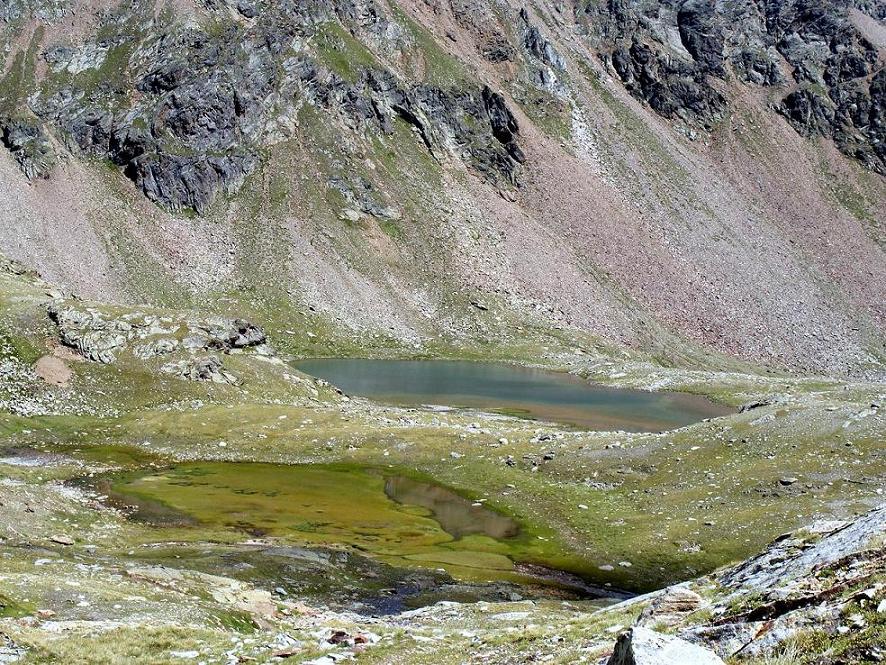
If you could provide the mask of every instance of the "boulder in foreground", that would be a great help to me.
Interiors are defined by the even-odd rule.
[[[709,650],[673,636],[665,635],[643,627],[634,627],[619,637],[612,655],[606,665],[725,665],[721,658]]]

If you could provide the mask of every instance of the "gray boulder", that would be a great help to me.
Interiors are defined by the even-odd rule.
[[[188,380],[235,385],[239,382],[235,376],[224,370],[221,360],[213,356],[208,356],[203,358],[189,359],[166,364],[161,367],[161,371]]]
[[[125,348],[127,344],[127,337],[121,333],[111,330],[67,330],[62,332],[61,339],[62,343],[77,350],[81,355],[90,360],[104,364],[112,364],[116,359],[117,352]]]
[[[612,655],[608,661],[608,665],[726,665],[721,658],[709,650],[676,637],[665,635],[643,627],[635,627],[619,636]]]
[[[222,350],[239,349],[261,345],[266,342],[266,336],[262,328],[244,319],[228,319],[216,318],[208,321],[206,325],[201,326],[202,333],[204,332],[210,347]]]
[[[170,338],[161,338],[133,348],[133,354],[140,359],[147,360],[154,357],[171,353],[177,349],[179,344],[177,340]]]
[[[0,635],[0,665],[5,665],[17,662],[22,659],[27,654],[27,650],[19,646],[10,639],[4,635]]]
[[[850,522],[824,522],[813,525],[803,533],[784,535],[776,540],[763,552],[726,571],[719,580],[722,585],[735,590],[769,589],[774,587],[787,585],[792,581],[807,575],[812,571],[831,564],[851,555],[872,548],[882,547],[886,539],[886,504],[881,506]]]
[[[106,319],[100,312],[88,309],[80,309],[53,303],[47,310],[50,318],[58,325],[60,340],[64,345],[74,349],[87,359],[105,364],[113,363],[116,359],[117,353],[127,346],[132,327],[124,321]]]

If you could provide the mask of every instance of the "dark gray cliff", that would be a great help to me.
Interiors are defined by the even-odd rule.
[[[222,2],[207,3],[217,11],[211,24],[199,26],[124,9],[105,18],[100,38],[79,48],[51,46],[42,55],[50,71],[41,93],[28,99],[28,111],[56,129],[74,151],[111,161],[152,200],[171,209],[190,208],[203,213],[220,192],[234,193],[260,162],[263,148],[291,136],[299,107],[308,103],[358,131],[391,132],[395,117],[414,126],[429,151],[439,160],[458,156],[492,183],[514,187],[523,154],[517,143],[518,127],[504,97],[478,84],[458,83],[448,86],[406,80],[366,52],[366,61],[355,64],[353,78],[335,69],[341,54],[358,37],[384,51],[396,52],[411,47],[403,30],[374,1],[320,0],[293,2],[236,4],[241,19],[233,19]],[[18,156],[42,151],[39,134],[26,139],[20,127],[5,132],[3,141]],[[36,174],[44,173],[43,159],[37,155],[26,168]]]
[[[441,81],[427,75],[428,67],[445,67],[448,54],[427,47],[399,7],[374,0],[200,0],[206,10],[199,20],[125,3],[101,14],[93,37],[77,45],[50,42],[6,74],[0,138],[29,178],[48,176],[55,162],[54,140],[79,154],[106,160],[120,169],[148,198],[168,208],[205,211],[220,193],[234,194],[261,162],[268,146],[293,137],[301,108],[308,104],[348,131],[393,133],[395,121],[406,122],[435,160],[459,159],[493,185],[516,188],[524,158],[517,121],[505,97],[472,76],[466,63],[455,63],[468,74]],[[782,114],[801,135],[828,137],[847,155],[886,175],[886,79],[882,55],[851,20],[850,9],[881,19],[883,4],[857,0],[577,0],[572,14],[565,12],[624,86],[663,117],[691,127],[714,128],[730,111],[730,96],[735,84],[773,88],[773,111]],[[567,110],[570,97],[567,59],[547,37],[537,14],[498,5],[460,0],[424,0],[437,12],[449,11],[457,24],[472,35],[483,59],[512,73],[513,92],[526,83],[540,95],[514,95],[519,103]],[[29,17],[52,22],[71,9],[64,1],[9,0],[1,17],[12,27]],[[428,66],[414,74],[403,64],[422,56]],[[39,83],[21,78],[39,69],[46,71]]]
[[[886,129],[883,57],[851,21],[849,11],[854,5],[882,21],[883,3],[855,3],[837,0],[660,0],[592,0],[577,7],[577,20],[582,24],[604,60],[633,95],[647,102],[660,115],[707,127],[715,125],[729,110],[727,83],[735,79],[746,84],[782,88],[786,91],[776,107],[802,135],[831,137],[843,152],[881,174],[886,174]]]

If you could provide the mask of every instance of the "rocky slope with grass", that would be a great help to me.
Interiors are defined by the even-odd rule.
[[[134,3],[12,0],[3,8],[2,27],[0,250],[80,295],[101,301],[188,307],[261,318],[283,346],[304,353],[464,353],[473,346],[511,341],[519,328],[583,338],[593,345],[643,351],[667,363],[731,369],[741,363],[872,377],[883,373],[884,333],[883,25],[875,4],[806,0],[781,3],[625,2],[497,2],[348,0]]]

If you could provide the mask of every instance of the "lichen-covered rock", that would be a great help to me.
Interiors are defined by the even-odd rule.
[[[161,338],[142,345],[137,346],[133,348],[133,354],[140,359],[147,360],[162,355],[173,353],[179,346],[178,340],[167,338]]]
[[[214,356],[208,356],[203,358],[187,359],[166,364],[161,367],[161,371],[187,380],[236,385],[238,381],[234,375],[224,370],[221,360]]]
[[[257,346],[265,343],[267,338],[262,328],[248,321],[241,319],[226,319],[218,317],[204,322],[192,324],[191,328],[192,334],[186,340],[186,347],[190,349],[211,348],[221,350],[240,349]]]
[[[106,364],[115,362],[119,354],[130,348],[134,357],[144,360],[176,352],[181,348],[192,353],[211,349],[226,352],[247,350],[264,357],[275,354],[267,342],[267,336],[260,327],[245,320],[213,317],[206,320],[192,321],[187,324],[188,334],[183,339],[173,336],[184,327],[172,319],[132,312],[116,317],[94,308],[74,306],[64,302],[55,302],[48,307],[48,314],[58,327],[60,340],[65,345],[75,349],[87,359]]]
[[[10,151],[22,171],[28,179],[41,178],[48,178],[55,162],[55,155],[48,138],[41,126],[37,123],[19,119],[14,120],[0,120],[0,139],[5,147]]]
[[[607,665],[725,665],[721,658],[709,650],[673,636],[665,635],[643,627],[634,627],[619,637]]]
[[[49,317],[59,326],[60,340],[63,344],[76,350],[87,359],[105,364],[114,363],[118,353],[126,347],[132,327],[129,323],[105,318],[101,313],[95,310],[73,308],[53,303],[48,309]]]
[[[821,522],[798,534],[786,534],[775,541],[763,552],[730,569],[720,576],[720,583],[732,589],[750,591],[788,585],[793,580],[809,574],[812,570],[832,563],[857,552],[872,548],[882,548],[886,543],[886,505],[883,505],[850,522]]]
[[[27,654],[27,649],[21,647],[4,635],[0,635],[0,665],[4,665],[11,664],[23,659]]]

